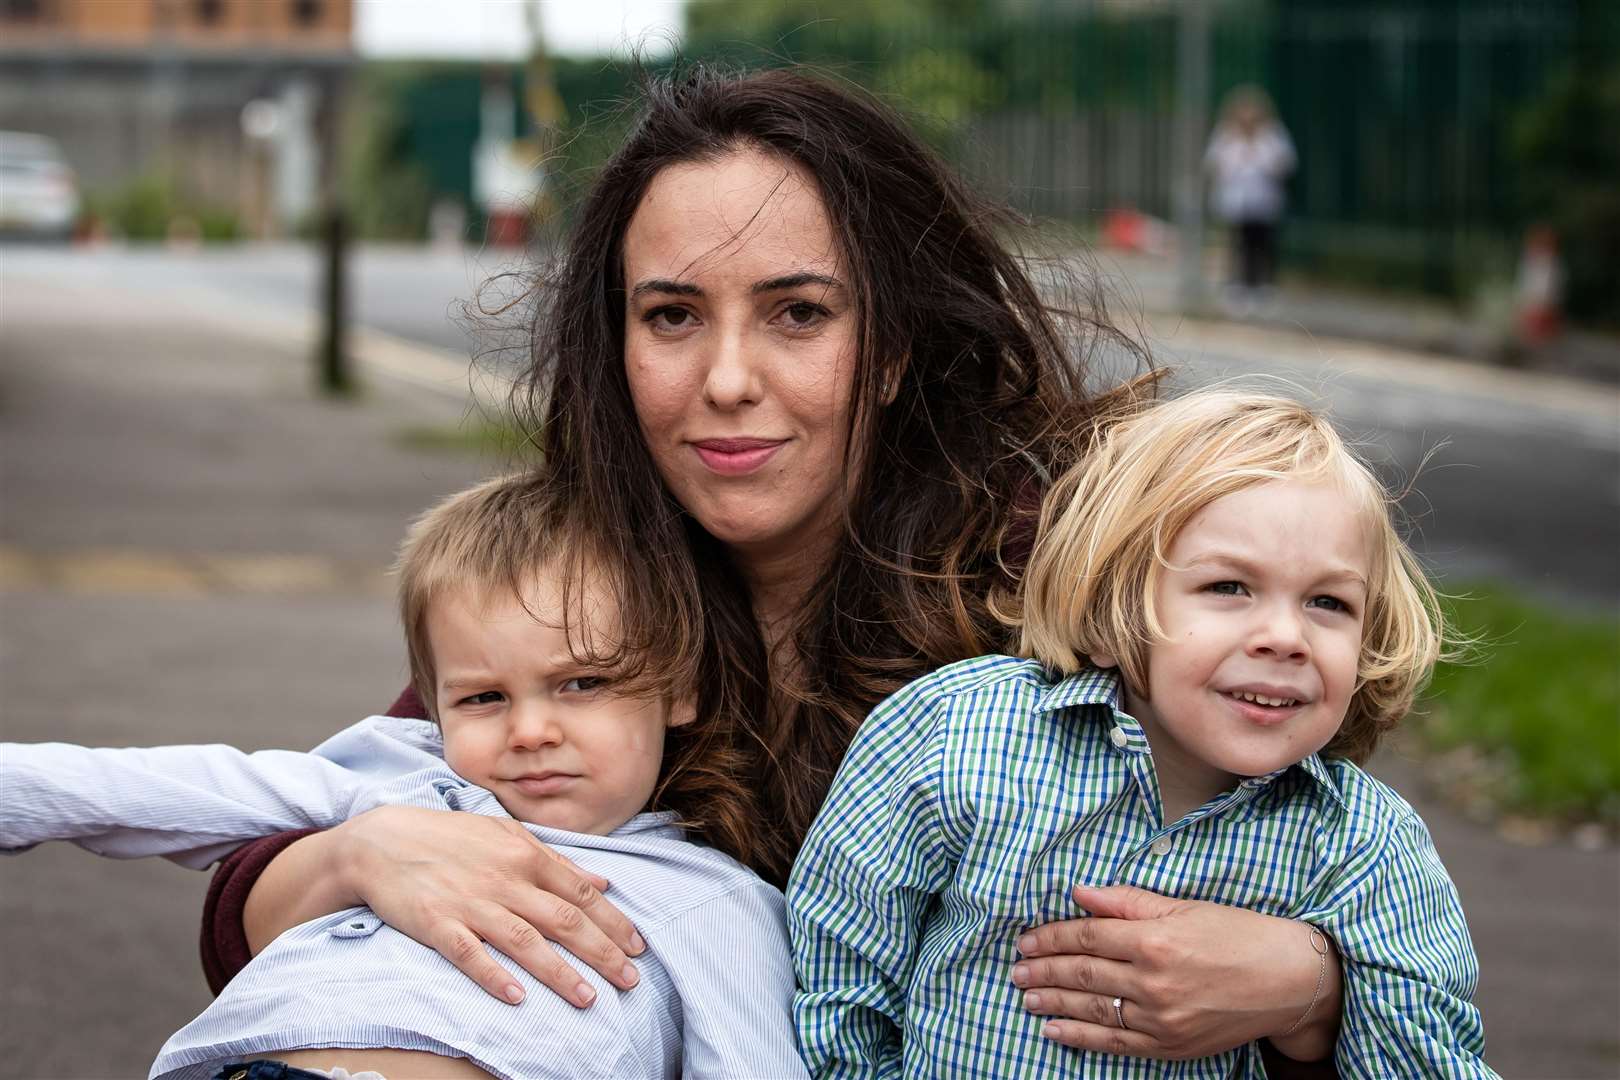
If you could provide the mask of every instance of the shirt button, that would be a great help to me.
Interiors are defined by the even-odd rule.
[[[1111,729],[1109,737],[1114,747],[1123,748],[1128,744],[1128,735],[1122,727],[1116,726]]]
[[[1173,844],[1171,837],[1167,836],[1161,836],[1152,843],[1149,850],[1156,856],[1165,856],[1171,851]]]

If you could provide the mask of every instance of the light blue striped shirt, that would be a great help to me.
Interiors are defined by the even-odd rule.
[[[1311,757],[1295,766],[1245,781],[1176,822],[1164,823],[1150,750],[1140,724],[1118,709],[1117,679],[1095,669],[1054,683],[1035,661],[986,656],[952,665],[912,683],[878,706],[860,729],[795,866],[789,886],[789,921],[800,988],[795,1007],[802,1053],[815,1076],[1220,1078],[1265,1075],[1255,1045],[1184,1063],[1152,1061],[1073,1050],[1039,1036],[1043,1018],[1025,1012],[1011,977],[1018,935],[1034,926],[1079,916],[1068,892],[1074,884],[1128,884],[1178,898],[1208,900],[1313,923],[1332,936],[1344,963],[1344,1015],[1335,1064],[1343,1077],[1488,1077],[1479,1015],[1470,1002],[1478,970],[1459,900],[1419,817],[1398,795],[1348,762]]]
[[[803,1077],[791,1016],[793,985],[781,893],[731,858],[685,839],[671,814],[641,814],[606,837],[526,825],[541,842],[612,883],[609,896],[647,941],[637,988],[621,992],[569,954],[562,953],[599,995],[590,1009],[576,1010],[500,953],[494,953],[529,994],[519,1007],[495,1001],[436,953],[389,928],[366,907],[310,921],[283,934],[245,968],[206,1011],[165,1043],[150,1076],[206,1079],[225,1061],[306,1047],[396,1047],[466,1058],[497,1077]],[[491,793],[460,778],[444,763],[438,729],[423,721],[373,717],[333,737],[309,755],[275,750],[249,754],[225,746],[95,749],[60,744],[0,744],[0,849],[14,851],[59,838],[113,858],[161,855],[201,869],[247,839],[297,827],[331,826],[375,806],[394,803],[509,817]]]

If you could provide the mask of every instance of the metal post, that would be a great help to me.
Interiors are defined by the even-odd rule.
[[[322,330],[318,356],[319,384],[322,391],[331,396],[351,393],[354,388],[347,352],[346,260],[347,248],[347,225],[339,198],[330,198],[322,210],[321,234],[323,247]]]
[[[1203,305],[1205,291],[1203,271],[1204,217],[1203,150],[1207,131],[1209,104],[1210,32],[1210,7],[1214,0],[1181,0],[1177,28],[1177,75],[1173,155],[1174,210],[1178,236],[1179,258],[1178,294],[1183,312],[1195,312]]]
[[[347,235],[338,161],[339,90],[337,78],[327,81],[320,111],[321,242],[323,255],[321,300],[322,328],[316,359],[319,388],[323,393],[336,396],[353,393],[355,386],[347,352],[347,297],[346,293]]]

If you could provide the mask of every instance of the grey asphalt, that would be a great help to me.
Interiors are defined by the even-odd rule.
[[[477,407],[395,362],[367,371],[366,393],[353,402],[327,402],[309,394],[310,369],[297,332],[269,333],[290,312],[247,284],[198,289],[173,262],[39,256],[0,252],[0,736],[13,740],[64,739],[109,745],[223,740],[247,747],[308,747],[349,721],[384,706],[404,680],[404,659],[381,571],[412,514],[500,464],[463,454],[415,450],[399,436],[411,426],[453,427]],[[0,1078],[140,1076],[163,1039],[207,1003],[194,940],[206,877],[160,862],[112,863],[63,846],[0,862]],[[1620,853],[1580,851],[1563,841],[1518,847],[1426,800],[1413,766],[1391,753],[1377,767],[1422,808],[1464,900],[1480,954],[1489,1061],[1507,1077],[1620,1076]],[[1484,427],[1515,425],[1513,439],[1480,437],[1471,454],[1597,455],[1592,470],[1612,463],[1592,413],[1435,366],[1424,380],[1389,381],[1371,363],[1328,380],[1350,407],[1411,412],[1419,434],[1449,408]],[[1435,507],[1435,518],[1475,510],[1445,544],[1458,565],[1536,569],[1517,548],[1489,550],[1490,535],[1503,529],[1496,475],[1488,488]],[[1247,370],[1288,369],[1289,342],[1262,334],[1250,338],[1186,335],[1179,345],[1195,363]],[[1592,473],[1552,495],[1573,505],[1566,520],[1613,528],[1614,473],[1594,484]],[[1605,572],[1602,551],[1580,544],[1550,561],[1570,580]],[[444,305],[410,317],[439,328],[417,339],[464,350]],[[396,281],[420,273],[397,255]],[[413,337],[399,318],[387,326]]]

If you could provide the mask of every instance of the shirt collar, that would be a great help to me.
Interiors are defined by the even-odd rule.
[[[678,823],[679,815],[674,811],[641,812],[608,834],[614,837],[622,837],[643,834],[654,836],[666,835],[676,837],[683,835]]]
[[[1105,705],[1116,712],[1120,706],[1119,679],[1115,669],[1101,669],[1088,666],[1073,674],[1052,683],[1040,694],[1036,707],[1037,712],[1051,712],[1071,707],[1086,705]],[[1055,673],[1047,671],[1049,680],[1057,678]]]
[[[1077,706],[1099,705],[1108,706],[1110,721],[1117,714],[1123,714],[1120,676],[1116,668],[1104,669],[1088,666],[1075,673],[1052,682],[1041,694],[1036,706],[1036,712],[1046,713]],[[1312,778],[1341,806],[1345,805],[1345,797],[1333,772],[1317,754],[1313,753],[1302,761],[1245,782],[1255,786],[1269,785],[1293,769],[1299,769]],[[1138,732],[1133,718],[1131,725],[1133,735]],[[1048,678],[1057,678],[1056,674],[1048,670]]]
[[[1347,800],[1334,773],[1317,753],[1313,753],[1295,766],[1290,767],[1299,769],[1311,776],[1341,807],[1348,808]]]

